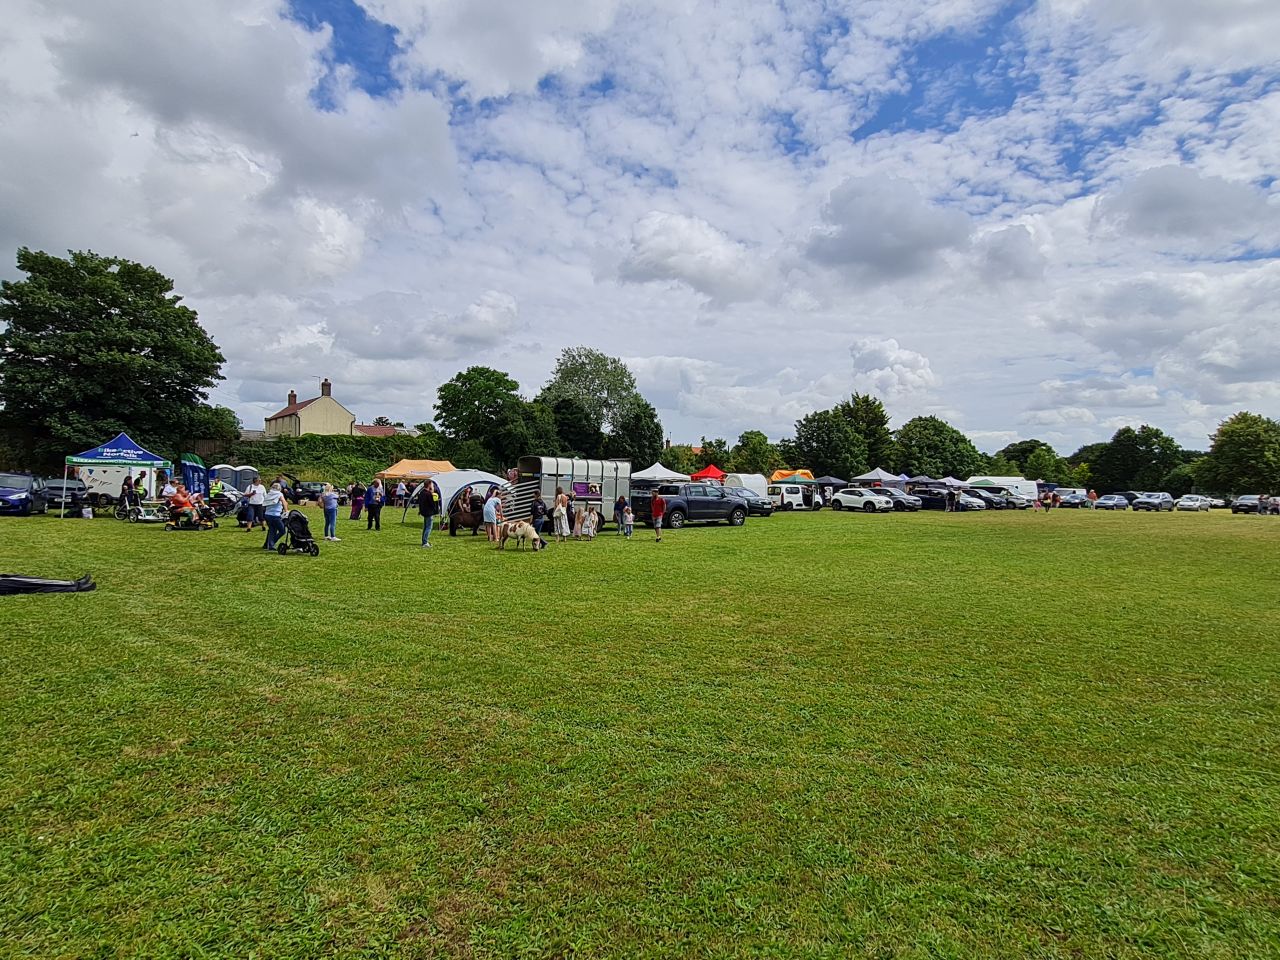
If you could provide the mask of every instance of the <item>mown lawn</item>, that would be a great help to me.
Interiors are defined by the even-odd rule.
[[[94,572],[97,593],[0,599],[0,955],[51,957],[1280,957],[1280,520],[1230,515],[1098,515],[1061,511],[1053,515],[787,515],[726,527],[574,543],[531,556],[438,536],[433,551],[418,550],[419,529],[391,517],[379,535],[347,522],[318,558],[263,555],[258,533],[171,534],[112,521],[3,520],[0,569],[59,577]]]

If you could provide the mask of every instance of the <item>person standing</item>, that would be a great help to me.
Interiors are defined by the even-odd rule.
[[[634,528],[634,516],[631,508],[629,505],[625,507],[623,514],[623,523],[622,527],[625,538],[629,541],[632,537]]]
[[[134,504],[134,480],[130,477],[126,476],[121,485],[120,494],[120,499],[126,508]]]
[[[395,506],[401,508],[406,505],[406,499],[408,492],[406,485],[403,480],[397,482],[395,490]]]
[[[361,482],[357,481],[351,487],[349,495],[351,505],[350,520],[356,521],[360,518],[364,504],[364,500],[366,493],[366,489]]]
[[[340,538],[336,537],[336,530],[339,495],[331,484],[326,483],[320,498],[324,516],[324,539],[331,542],[340,542]]]
[[[498,537],[497,528],[499,522],[500,500],[494,490],[484,502],[482,515],[487,537],[490,542],[497,542]]]
[[[269,551],[275,549],[279,541],[285,534],[284,512],[286,501],[280,482],[273,482],[271,489],[265,492],[263,496],[264,502],[263,506],[265,523],[267,528],[267,533],[263,548]]]
[[[535,497],[531,506],[530,521],[535,531],[538,535],[540,543],[544,546],[546,542],[542,537],[542,530],[545,523],[547,512],[547,507],[540,492],[535,492]]]
[[[367,517],[367,530],[380,530],[380,516],[385,497],[384,489],[380,480],[375,478],[366,490],[364,498]]]
[[[252,532],[255,527],[259,525],[266,527],[265,512],[265,500],[267,491],[259,478],[255,478],[246,489],[245,493],[252,511],[248,528],[248,532]]]
[[[568,498],[562,487],[557,487],[552,513],[557,543],[567,541],[570,529],[568,515]]]
[[[1087,496],[1090,507],[1090,509],[1095,509],[1098,496],[1095,489],[1089,489]]]
[[[661,542],[662,537],[661,533],[666,507],[665,501],[658,490],[655,488],[651,503],[651,515],[656,534],[656,542]]]
[[[617,531],[618,535],[623,535],[624,515],[628,506],[626,498],[620,494],[613,506],[614,521],[617,525]]]
[[[432,481],[428,480],[423,483],[418,495],[418,511],[423,520],[423,531],[421,543],[421,548],[431,548],[430,537],[436,516],[440,511],[440,495]]]

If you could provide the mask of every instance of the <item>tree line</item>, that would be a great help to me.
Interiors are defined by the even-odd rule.
[[[762,430],[745,430],[732,445],[726,439],[702,437],[698,445],[666,444],[661,422],[623,361],[584,346],[563,350],[545,386],[527,399],[507,372],[472,365],[438,387],[433,422],[417,425],[423,434],[410,445],[417,456],[448,458],[461,465],[501,471],[526,454],[625,459],[642,468],[660,459],[671,469],[690,474],[712,463],[731,472],[769,474],[786,467],[849,479],[876,467],[911,476],[1014,475],[1103,492],[1125,490],[1280,493],[1280,422],[1243,410],[1220,424],[1206,451],[1186,450],[1155,426],[1121,427],[1112,437],[1062,456],[1042,439],[1019,440],[988,456],[960,431],[936,416],[917,416],[894,430],[881,399],[861,393],[796,420],[792,436],[772,442]],[[26,278],[0,285],[0,466],[53,471],[67,454],[94,446],[122,431],[159,452],[175,455],[201,441],[215,441],[242,456],[253,456],[239,440],[240,424],[231,409],[207,403],[206,394],[222,377],[223,355],[168,279],[150,266],[81,250],[62,258],[22,248],[16,260]],[[383,453],[403,451],[405,438],[371,438],[337,447],[296,442],[288,451],[290,464],[318,452],[337,469],[363,471]],[[258,461],[275,462],[264,442]]]

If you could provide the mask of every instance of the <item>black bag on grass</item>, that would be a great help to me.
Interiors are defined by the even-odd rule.
[[[23,576],[12,574],[0,574],[0,596],[8,595],[38,593],[66,593],[91,591],[96,589],[96,585],[88,573],[78,580],[57,580]]]

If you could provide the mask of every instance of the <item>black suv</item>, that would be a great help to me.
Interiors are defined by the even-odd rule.
[[[748,514],[748,506],[742,499],[727,492],[725,488],[707,483],[662,484],[657,488],[665,502],[664,526],[677,530],[689,522],[716,522],[725,521],[734,526],[742,526]],[[652,525],[651,503],[653,490],[632,490],[633,514],[641,521]]]

